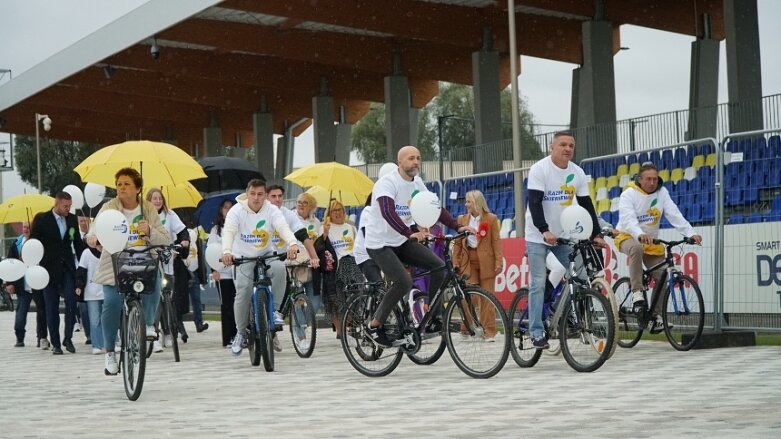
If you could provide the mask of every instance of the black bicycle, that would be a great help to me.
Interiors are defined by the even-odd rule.
[[[13,299],[11,294],[6,290],[5,284],[0,287],[0,311],[14,311],[15,309]]]
[[[180,362],[180,354],[178,342],[179,330],[180,323],[175,303],[173,299],[173,287],[175,278],[171,275],[171,281],[164,275],[161,284],[161,296],[160,305],[157,310],[156,316],[156,320],[160,325],[156,329],[158,336],[158,340],[165,340],[165,335],[170,335],[171,339],[171,345],[174,355],[174,362]],[[147,357],[151,357],[153,350],[153,344],[149,344],[147,353]],[[174,250],[180,250],[182,246],[176,245]]]
[[[385,376],[396,368],[405,353],[418,364],[431,364],[441,356],[446,345],[456,365],[466,374],[475,378],[490,378],[500,371],[508,359],[510,343],[510,329],[506,314],[495,297],[476,285],[466,285],[466,279],[455,272],[449,250],[454,240],[464,238],[469,232],[462,232],[455,236],[428,238],[445,242],[445,279],[439,290],[435,292],[428,309],[418,321],[411,315],[409,306],[404,300],[399,307],[394,307],[383,325],[389,338],[396,339],[392,346],[386,347],[376,344],[367,333],[368,326],[385,292],[382,282],[352,285],[359,288],[346,302],[341,322],[343,349],[348,360],[354,368],[364,375],[374,377]],[[441,313],[445,319],[441,323],[437,318]]]
[[[158,267],[158,260],[169,260],[171,256],[171,245],[153,245],[141,250],[127,248],[112,255],[112,261],[117,291],[124,296],[120,325],[120,335],[122,343],[119,366],[122,371],[125,391],[129,400],[134,401],[138,399],[143,387],[145,371],[147,344],[155,339],[146,337],[146,324],[140,295],[153,292],[157,285]]]
[[[700,288],[695,280],[676,269],[673,248],[685,244],[696,244],[690,237],[675,241],[654,240],[654,244],[663,244],[666,249],[664,261],[643,271],[643,293],[645,299],[642,306],[634,306],[629,277],[623,277],[616,282],[613,288],[618,304],[619,316],[618,345],[625,348],[634,347],[639,341],[646,327],[654,324],[657,316],[657,310],[661,310],[663,330],[650,329],[651,334],[664,332],[672,347],[680,351],[686,351],[695,346],[702,334],[704,323],[704,302]],[[649,303],[647,295],[653,271],[664,268],[659,279],[653,287],[650,306],[645,305]],[[657,308],[661,299],[661,308]]]
[[[289,316],[289,324],[292,343],[297,354],[302,358],[307,358],[311,356],[314,350],[316,341],[316,311],[313,307],[298,276],[299,270],[309,270],[308,262],[287,264],[287,286],[286,291],[279,311],[286,320]]]

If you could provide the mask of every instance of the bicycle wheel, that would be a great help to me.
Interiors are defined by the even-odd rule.
[[[591,372],[599,368],[608,359],[615,334],[614,321],[609,301],[599,292],[592,289],[578,287],[573,300],[567,300],[559,325],[560,342],[563,356],[569,365],[578,372]]]
[[[180,355],[178,343],[178,320],[175,303],[173,301],[171,296],[169,295],[166,300],[167,301],[166,314],[167,323],[170,333],[172,341],[172,347],[174,355],[174,362],[180,362]]]
[[[452,298],[446,309],[444,325],[446,329],[445,334],[448,349],[456,365],[465,373],[474,378],[490,378],[500,371],[506,362],[509,355],[512,334],[506,314],[495,297],[479,287],[470,285],[463,288],[463,300],[459,300],[457,295]]]
[[[250,360],[252,366],[259,366],[261,362],[261,341],[258,334],[256,314],[257,305],[256,304],[251,307],[249,314],[249,322],[247,330],[246,328],[247,336],[247,344]]]
[[[388,375],[397,367],[402,358],[403,350],[398,347],[378,347],[366,334],[367,324],[372,320],[374,312],[381,298],[381,294],[370,294],[359,292],[351,296],[345,304],[341,322],[341,344],[346,357],[352,366],[362,374],[371,377],[379,377]],[[400,338],[402,317],[395,306],[384,323],[385,331],[389,338]]]
[[[258,310],[256,318],[258,319],[259,326],[258,337],[260,344],[260,351],[263,362],[264,368],[267,372],[272,372],[274,368],[273,332],[269,326],[269,316],[265,293],[261,292],[259,297],[257,310]]]
[[[591,288],[603,295],[609,302],[614,322],[614,328],[618,328],[619,322],[618,306],[614,292],[612,288],[606,279],[602,277],[596,277],[591,280]],[[613,342],[610,346],[610,352],[608,358],[612,357],[616,349],[618,337],[614,337]]]
[[[156,310],[154,322],[156,325],[157,340],[162,341],[164,336],[163,334],[162,321],[162,315],[164,315],[165,302],[161,297],[160,302]],[[153,352],[154,346],[154,341],[147,343],[147,348],[146,357],[150,358]]]
[[[301,292],[291,296],[290,311],[290,333],[294,348],[299,357],[303,358],[307,358],[312,355],[316,341],[316,321],[315,312],[310,301],[305,293]]]
[[[124,386],[126,394],[129,400],[134,401],[138,399],[142,390],[145,370],[146,352],[146,336],[143,312],[139,299],[131,300],[127,303],[127,315],[123,323],[125,327],[123,332],[122,361],[123,366],[122,369]]]
[[[673,291],[669,291],[669,283],[664,286],[663,317],[665,332],[669,342],[676,350],[683,351],[690,350],[697,342],[702,334],[704,322],[704,306],[702,294],[698,285],[691,277],[681,274],[676,274],[673,280]]]
[[[522,288],[516,292],[510,307],[509,314],[509,321],[511,326],[512,336],[510,352],[515,362],[521,367],[533,367],[540,359],[542,351],[537,349],[533,346],[531,334],[529,329],[528,310],[528,306],[529,292],[528,288]]]
[[[630,279],[627,277],[621,277],[613,286],[613,290],[618,311],[616,331],[616,339],[617,345],[623,348],[633,348],[639,341],[643,332],[643,325],[640,325],[634,310],[630,285]]]

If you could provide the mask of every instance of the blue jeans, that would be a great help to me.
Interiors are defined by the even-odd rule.
[[[104,299],[103,308],[101,317],[103,329],[104,348],[109,352],[113,350],[115,346],[117,333],[120,323],[120,319],[124,300],[124,296],[118,292],[117,288],[113,285],[103,285]],[[158,275],[156,285],[152,293],[141,294],[141,299],[144,315],[145,325],[153,325],[161,293],[161,276]]]
[[[45,314],[45,308],[42,291],[38,290],[34,290],[32,292],[16,290],[17,304],[14,329],[17,341],[23,342],[25,337],[27,318],[32,300],[36,303],[36,320],[37,324],[36,331],[38,340],[47,338],[47,330]]]
[[[44,297],[46,312],[46,318],[52,346],[57,348],[61,348],[61,342],[59,330],[60,325],[59,306],[60,297],[63,297],[65,304],[65,318],[64,339],[67,340],[72,338],[73,331],[76,320],[77,306],[75,290],[75,281],[74,272],[64,269],[59,284],[51,283],[44,289]]]
[[[189,292],[193,315],[193,321],[198,329],[203,323],[202,312],[201,291],[199,282],[195,279],[191,279]]]
[[[104,347],[104,338],[102,330],[102,322],[101,318],[104,300],[90,300],[83,303],[89,314],[89,319],[92,348],[103,349]]]
[[[568,266],[568,256],[571,250],[569,246],[564,245],[550,246],[544,244],[527,241],[526,246],[527,257],[530,269],[530,275],[531,279],[529,293],[529,326],[532,338],[537,339],[541,338],[545,335],[542,317],[542,311],[544,299],[544,293],[547,276],[546,259],[548,252],[552,252],[561,263],[566,267]]]

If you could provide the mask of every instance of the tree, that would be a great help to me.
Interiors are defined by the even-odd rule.
[[[451,151],[449,158],[455,160],[471,160],[474,153],[475,138],[474,125],[474,100],[471,86],[441,82],[439,94],[430,103],[420,110],[418,121],[418,145],[424,160],[437,160],[441,145],[447,151]],[[356,124],[352,134],[352,147],[366,163],[379,163],[386,162],[385,113],[383,104],[374,103],[367,114]],[[522,153],[524,159],[539,159],[544,155],[541,147],[534,137],[532,129],[534,122],[533,114],[526,108],[525,102],[521,101],[520,116]],[[512,132],[510,102],[511,94],[508,88],[501,92],[502,126],[502,138],[511,140]],[[438,116],[451,116],[443,119],[442,145],[438,144]],[[503,152],[505,161],[512,159],[512,144],[508,142]]]
[[[72,170],[87,157],[102,146],[97,145],[51,139],[41,139],[40,144],[41,170],[41,192],[53,195],[67,185],[72,184],[82,187],[80,177]],[[15,162],[22,180],[34,186],[38,185],[36,144],[34,137],[15,136]]]

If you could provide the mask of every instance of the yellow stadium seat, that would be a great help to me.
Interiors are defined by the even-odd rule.
[[[598,177],[596,180],[595,185],[595,189],[597,190],[600,188],[606,187],[606,181],[607,181],[605,177]]]
[[[697,170],[705,164],[706,157],[702,155],[698,155],[693,157],[692,167],[696,169]]]
[[[630,176],[638,173],[640,168],[640,164],[637,162],[633,163],[629,166],[629,172],[628,172]]]
[[[670,177],[670,181],[674,182],[675,183],[679,182],[683,177],[684,175],[684,170],[680,168],[676,168],[672,170]]]
[[[710,153],[712,154],[708,154],[705,161],[705,164],[710,167],[715,167],[716,163],[716,153]]]
[[[663,180],[664,181],[670,181],[670,171],[666,169],[660,169],[658,173],[659,178]]]
[[[620,178],[622,176],[628,174],[629,170],[629,169],[628,165],[624,164],[620,164],[617,168],[616,172],[616,176]]]
[[[614,188],[612,187],[618,186],[618,177],[614,175],[607,177],[606,183],[606,187],[609,189]]]
[[[601,213],[607,211],[609,211],[611,206],[611,200],[608,198],[604,198],[597,203],[597,213]]]

